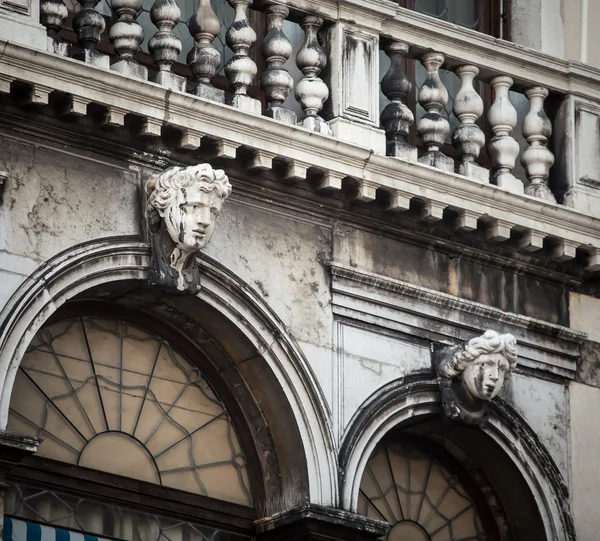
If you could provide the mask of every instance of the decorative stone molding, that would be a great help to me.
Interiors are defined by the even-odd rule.
[[[316,541],[324,539],[335,540],[365,541],[378,539],[385,534],[390,526],[385,522],[358,515],[354,513],[338,509],[310,504],[265,518],[259,519],[254,523],[262,541],[287,541],[291,539],[298,541]]]
[[[427,377],[421,377],[409,383],[402,381],[394,381],[381,388],[363,403],[344,435],[339,447],[340,492],[341,506],[353,509],[357,508],[361,480],[365,471],[367,462],[377,444],[392,430],[415,425],[415,421],[425,420],[440,414],[439,394],[437,385],[431,383]],[[541,440],[539,435],[519,413],[504,400],[499,399],[490,404],[491,413],[489,422],[482,430],[488,442],[504,451],[503,456],[508,459],[518,468],[540,508],[547,539],[559,541],[573,541],[575,537],[572,515],[569,506],[569,489],[551,454]],[[471,439],[480,434],[470,434]]]
[[[144,186],[148,199],[146,209],[146,219],[151,239],[153,262],[151,280],[157,284],[175,288],[180,291],[185,291],[195,294],[201,286],[196,259],[197,252],[205,247],[211,239],[223,202],[231,194],[231,185],[223,170],[213,170],[209,163],[185,168],[172,167],[150,178]]]
[[[536,198],[523,197],[491,184],[477,182],[454,173],[384,156],[368,148],[271,120],[263,115],[248,114],[240,109],[229,109],[225,116],[221,104],[205,100],[201,102],[193,95],[170,91],[158,85],[139,81],[133,87],[131,81],[112,71],[102,71],[102,78],[95,67],[40,50],[0,40],[3,50],[0,60],[0,93],[10,94],[13,80],[27,85],[27,103],[47,103],[47,96],[52,92],[66,95],[92,122],[125,130],[125,117],[129,115],[141,118],[148,130],[135,135],[159,134],[163,126],[180,130],[183,134],[177,148],[196,149],[202,144],[208,144],[212,152],[216,146],[218,157],[235,157],[235,150],[241,146],[248,147],[255,153],[281,159],[270,163],[310,164],[314,171],[322,171],[325,179],[351,179],[360,185],[370,186],[366,198],[364,190],[356,190],[357,200],[372,201],[375,195],[390,194],[398,205],[391,210],[404,211],[413,198],[437,212],[437,216],[447,208],[468,218],[467,229],[474,230],[477,216],[486,216],[477,226],[477,233],[491,224],[502,221],[504,230],[514,230],[519,236],[535,238],[537,243],[525,246],[537,248],[544,239],[567,241],[577,249],[565,252],[563,259],[573,259],[578,252],[587,255],[581,261],[583,270],[592,273],[600,272],[600,221],[586,209],[575,210]],[[94,103],[93,108],[83,106]]]
[[[203,255],[202,273],[203,286],[198,296],[199,300],[219,313],[234,325],[263,357],[290,402],[302,439],[309,479],[309,495],[306,499],[321,505],[334,507],[337,503],[338,479],[334,438],[331,427],[327,400],[306,357],[284,323],[267,303],[261,294],[226,267]],[[68,301],[101,283],[108,284],[131,280],[141,284],[147,281],[150,273],[151,259],[149,246],[135,237],[102,238],[74,246],[53,257],[37,268],[19,287],[0,311],[0,367],[5,367],[0,373],[0,430],[7,426],[12,388],[20,361],[35,334],[46,320]]]
[[[8,465],[15,465],[24,458],[37,452],[38,448],[42,441],[41,439],[31,436],[5,430],[0,430],[0,449],[2,453],[2,467],[0,467],[0,471],[6,471]]]
[[[323,26],[327,29],[327,36],[323,41],[327,55],[328,70],[323,69],[322,75],[329,90],[329,96],[324,104],[323,111],[333,136],[363,147],[367,147],[379,154],[385,154],[386,140],[384,131],[380,128],[379,111],[379,86],[381,78],[378,53],[380,48],[378,32],[371,32],[348,21],[340,20],[336,24]]]
[[[588,334],[553,323],[504,310],[447,293],[435,290],[337,262],[327,262],[327,266],[332,276],[332,309],[335,316],[364,322],[393,332],[402,331],[436,343],[456,344],[481,334],[482,330],[500,325],[508,332],[515,336],[519,344],[519,369],[537,373],[541,377],[564,378],[569,381],[576,377],[577,367],[581,357],[580,348]]]
[[[499,334],[495,331],[489,329],[481,336],[472,339],[459,346],[444,347],[436,351],[434,358],[438,376],[438,382],[441,390],[444,414],[450,419],[481,426],[487,422],[487,403],[497,396],[501,390],[507,374],[517,366],[517,345],[515,337],[511,334]]]
[[[334,278],[345,279],[353,281],[368,287],[372,287],[400,294],[437,307],[441,307],[457,313],[461,312],[472,315],[478,319],[487,318],[502,321],[504,325],[509,325],[571,342],[575,344],[582,344],[588,334],[559,325],[519,314],[504,311],[498,308],[467,299],[400,280],[377,274],[336,262],[330,261],[327,265]]]

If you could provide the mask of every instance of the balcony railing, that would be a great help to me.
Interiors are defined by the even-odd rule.
[[[442,49],[421,51],[421,41],[397,40],[393,35],[380,37],[384,48],[391,61],[390,69],[380,78],[378,59],[380,35],[353,25],[333,24],[318,15],[293,11],[293,17],[304,30],[304,42],[295,52],[284,32],[283,25],[291,10],[284,3],[264,2],[259,5],[266,15],[268,32],[260,47],[266,69],[260,74],[250,52],[258,39],[248,19],[252,0],[229,0],[236,13],[226,33],[226,41],[233,54],[223,67],[229,83],[229,93],[211,84],[222,64],[221,54],[213,44],[222,28],[209,0],[199,0],[196,12],[189,19],[187,28],[196,42],[186,56],[193,78],[191,82],[171,70],[182,53],[182,43],[173,30],[180,22],[181,11],[175,0],[155,0],[149,14],[157,30],[147,44],[157,70],[152,80],[174,91],[185,92],[189,87],[192,94],[321,133],[345,138],[391,156],[422,163],[484,182],[492,182],[515,193],[524,193],[555,203],[555,198],[547,184],[554,157],[548,146],[553,127],[543,107],[550,90],[545,86],[525,82],[524,91],[531,105],[523,124],[523,134],[529,146],[522,152],[511,134],[517,123],[517,112],[509,98],[509,91],[515,83],[514,77],[502,72],[485,78],[494,90],[495,100],[486,113],[491,136],[488,140],[489,169],[476,163],[487,140],[479,124],[484,112],[484,103],[475,87],[480,71],[478,64],[459,62],[452,67],[463,83],[453,101],[453,112],[458,121],[451,138],[455,150],[450,157],[442,150],[451,133],[447,116],[448,92],[440,77],[440,69],[447,59]],[[107,55],[96,51],[106,21],[95,8],[98,0],[81,0],[82,8],[72,20],[81,51],[77,56],[86,62],[139,79],[148,79],[148,69],[134,59],[144,39],[144,30],[136,19],[142,8],[142,0],[111,0],[114,21],[107,34],[117,56],[111,67]],[[58,35],[69,13],[63,0],[41,0],[41,19],[48,32],[51,51],[68,56],[70,47]],[[423,109],[416,127],[422,149],[408,143],[410,128],[416,118],[405,102],[413,86],[403,68],[408,57],[418,59],[427,71],[418,92],[418,103]],[[520,154],[528,180],[527,187],[511,173]],[[285,65],[292,54],[304,78],[295,82]],[[259,100],[249,97],[248,89],[257,78],[264,95],[264,108]],[[379,115],[376,88],[380,86],[390,102]],[[299,119],[295,111],[283,106],[292,91],[302,112]],[[323,27],[328,30],[325,39],[328,56],[318,37]],[[330,103],[326,122],[320,113],[329,97]],[[329,55],[330,65],[326,84],[321,76],[328,63]],[[378,132],[381,122],[388,143],[383,145],[383,132]],[[379,7],[391,8],[382,1]]]
[[[69,14],[63,0],[41,0],[41,21],[47,30],[49,51],[56,56],[72,56],[97,71],[103,85],[79,77],[71,63],[63,66],[73,76],[62,89],[55,88],[59,78],[38,70],[28,99],[47,103],[49,93],[58,90],[70,96],[70,114],[91,115],[103,126],[124,125],[127,114],[139,117],[138,135],[159,136],[164,125],[175,126],[182,135],[177,147],[195,150],[206,142],[220,157],[235,157],[238,149],[250,150],[249,170],[278,170],[278,179],[290,181],[307,178],[309,170],[318,172],[315,187],[328,193],[339,191],[345,178],[351,182],[355,201],[374,201],[382,191],[388,211],[404,211],[418,207],[421,220],[440,221],[450,212],[455,217],[454,228],[464,233],[484,228],[487,240],[498,242],[516,239],[516,246],[528,252],[547,250],[560,262],[582,256],[588,270],[600,271],[600,225],[594,217],[582,215],[568,198],[564,175],[570,160],[576,159],[574,149],[552,133],[573,129],[572,99],[582,100],[594,108],[600,100],[600,71],[553,57],[399,8],[387,0],[277,0],[227,0],[236,13],[226,32],[226,42],[233,55],[223,65],[229,88],[212,84],[223,63],[219,50],[213,45],[222,27],[208,0],[200,0],[188,26],[195,43],[187,53],[191,79],[174,72],[183,45],[173,30],[182,14],[175,0],[155,0],[150,12],[156,31],[147,44],[154,63],[151,73],[135,57],[145,36],[137,19],[143,0],[112,0],[113,21],[107,35],[116,55],[113,59],[97,49],[107,21],[96,9],[99,0],[84,0],[72,23],[79,47],[72,47],[58,36]],[[253,49],[258,38],[248,18],[250,8],[265,13],[267,34],[259,45],[265,68],[259,72]],[[448,92],[439,73],[442,67],[455,73],[462,83],[451,105],[456,126],[451,134],[447,111]],[[0,57],[0,79],[7,93],[25,75]],[[427,72],[415,96],[422,113],[417,114],[409,68],[411,62],[420,62]],[[285,20],[301,25],[304,41],[296,50],[284,33]],[[508,91],[519,93],[528,107],[521,126],[517,126],[517,113]],[[155,85],[131,85],[108,75],[111,70],[133,81],[150,79],[168,92],[157,94]],[[293,58],[302,75],[296,82],[285,65]],[[380,74],[379,49],[390,58],[389,70]],[[557,200],[576,208],[557,216]],[[523,181],[512,173],[520,160],[526,177]],[[242,119],[219,108],[230,105],[245,115]],[[260,86],[262,100],[249,95],[250,86]],[[515,139],[515,128],[523,134],[523,149]],[[386,106],[380,110],[380,90],[387,97]],[[186,93],[197,105],[178,97]],[[298,107],[286,106],[294,95]],[[219,105],[212,109],[202,104],[209,102]]]

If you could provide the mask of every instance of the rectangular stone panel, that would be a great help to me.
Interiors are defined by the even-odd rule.
[[[339,22],[330,32],[330,44],[331,49],[330,58],[330,77],[332,116],[361,121],[379,127],[379,58],[378,54],[379,46],[379,40],[378,35],[365,32]]]
[[[600,189],[600,118],[597,112],[595,112],[579,109],[576,115],[577,122],[579,165],[580,168],[578,181],[586,186]]]
[[[431,370],[430,352],[428,348],[365,328],[339,322],[337,344],[339,380],[338,387],[338,401],[342,431],[364,401],[380,388],[395,380],[401,379],[413,373]]]

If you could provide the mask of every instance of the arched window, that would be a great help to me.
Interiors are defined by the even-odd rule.
[[[12,394],[8,430],[43,438],[36,456],[31,458],[27,470],[8,490],[5,511],[18,525],[25,521],[131,541],[164,541],[177,539],[195,541],[243,539],[239,534],[249,533],[254,514],[250,472],[238,433],[226,406],[204,374],[199,361],[183,354],[175,344],[142,325],[122,318],[87,315],[60,320],[46,325],[37,333],[22,360]]]
[[[393,440],[378,444],[368,461],[361,481],[358,505],[358,512],[368,517],[386,521],[391,525],[384,541],[491,541],[499,539],[496,527],[484,500],[457,463],[439,448],[426,444],[422,441],[403,438],[397,441]]]

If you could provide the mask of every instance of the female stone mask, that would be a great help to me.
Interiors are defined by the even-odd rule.
[[[154,266],[153,279],[157,284],[174,286],[181,291],[189,291],[195,293],[199,288],[199,278],[195,254],[207,245],[213,234],[216,220],[220,214],[222,205],[231,192],[231,186],[223,170],[213,170],[209,163],[185,168],[181,167],[172,167],[150,178],[145,185],[147,196],[146,218],[152,239]]]
[[[444,410],[445,415],[453,419],[461,420],[469,424],[483,424],[487,418],[487,403],[497,396],[501,390],[507,374],[516,366],[517,360],[516,338],[510,334],[502,334],[489,330],[481,336],[472,339],[460,346],[442,348],[436,354],[436,363]]]

